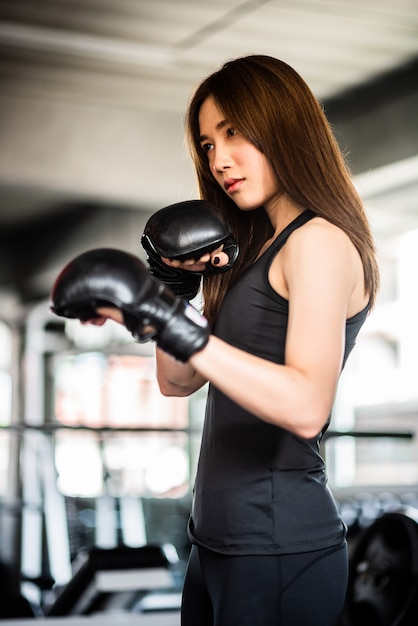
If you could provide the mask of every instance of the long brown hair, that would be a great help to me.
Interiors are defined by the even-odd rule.
[[[222,208],[240,245],[239,260],[229,272],[205,279],[203,285],[204,311],[211,323],[215,319],[224,295],[230,286],[255,259],[262,245],[274,232],[263,206],[251,212],[240,211],[233,202],[222,190],[211,174],[206,154],[201,147],[199,139],[199,113],[202,103],[208,96],[212,96],[220,110],[241,134],[266,156],[276,177],[278,185],[290,198],[342,229],[346,233],[358,250],[364,267],[365,289],[373,306],[378,288],[379,276],[373,238],[364,208],[351,180],[349,169],[321,106],[305,82],[294,69],[279,59],[262,55],[251,55],[227,62],[220,69],[203,80],[196,90],[189,105],[186,118],[187,139],[196,170],[200,196]]]

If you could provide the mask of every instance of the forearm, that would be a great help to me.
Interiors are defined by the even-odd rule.
[[[234,401],[264,421],[283,427],[299,436],[309,438],[314,437],[321,430],[329,415],[335,390],[333,384],[323,384],[312,376],[295,368],[274,363],[235,348],[211,335],[208,345],[201,351],[194,354],[189,361],[200,374],[212,382],[217,388]]]
[[[203,386],[208,381],[189,363],[182,363],[161,350],[157,347],[155,352],[156,356],[157,380],[162,394],[166,396],[188,396]]]

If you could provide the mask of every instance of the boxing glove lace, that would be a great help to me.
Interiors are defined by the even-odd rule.
[[[162,281],[174,291],[177,295],[190,300],[197,295],[200,285],[202,275],[216,274],[229,270],[235,262],[239,252],[239,248],[222,211],[210,202],[202,200],[190,200],[170,205],[154,213],[147,222],[140,242],[148,255],[147,259],[149,270],[155,277]],[[161,260],[162,257],[183,261],[187,259],[197,259],[223,245],[223,250],[227,255],[230,261],[224,266],[220,267],[208,262],[203,272],[196,272],[170,267]]]
[[[104,306],[113,306],[121,310],[126,327],[139,342],[154,341],[160,348],[180,361],[185,362],[196,352],[202,349],[206,345],[209,336],[208,321],[186,301],[178,297],[160,281],[151,275],[142,261],[132,254],[119,250],[108,248],[101,248],[88,251],[78,256],[65,266],[56,279],[51,292],[50,308],[56,315],[88,321],[98,316],[97,309]]]

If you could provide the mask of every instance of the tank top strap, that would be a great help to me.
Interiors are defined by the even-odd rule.
[[[266,251],[266,258],[269,262],[278,252],[283,246],[286,242],[288,238],[295,230],[303,225],[317,215],[311,210],[307,209],[287,225],[281,232]]]

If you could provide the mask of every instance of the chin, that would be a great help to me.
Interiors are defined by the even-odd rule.
[[[240,198],[234,199],[232,196],[232,199],[236,205],[239,210],[244,211],[252,211],[258,209],[258,208],[263,205],[258,203],[253,203],[246,201],[238,199]]]

